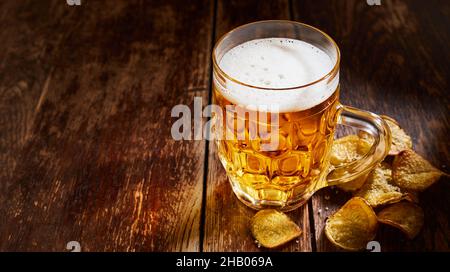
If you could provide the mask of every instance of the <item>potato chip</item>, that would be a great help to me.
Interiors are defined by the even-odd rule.
[[[386,163],[381,163],[370,173],[365,183],[354,195],[365,199],[372,207],[376,207],[384,204],[397,202],[401,200],[404,196],[404,194],[399,187],[396,186],[392,181],[392,173],[391,166]]]
[[[398,154],[395,158],[393,164],[393,181],[400,187],[408,190],[417,191],[423,191],[437,181],[442,175],[446,174],[433,166],[426,160],[412,150],[405,150]]]
[[[334,214],[327,219],[325,227],[325,235],[333,244],[341,248],[354,251],[364,249],[369,241],[373,240],[376,234],[378,224],[376,215],[372,209],[363,198],[353,197]]]
[[[281,212],[271,209],[265,209],[267,210],[262,210],[255,214],[252,220],[251,225],[251,231],[255,239],[263,246],[267,248],[274,248],[286,243],[291,240],[297,237],[301,234],[301,229],[285,214]]]
[[[392,226],[401,230],[409,239],[413,239],[420,231],[423,225],[424,221],[424,214],[422,208],[410,202],[400,202],[389,206],[380,211],[377,216],[379,222]]]
[[[361,158],[363,156],[370,150],[371,144],[367,141],[361,138],[356,135],[349,135],[335,140],[333,144],[330,156],[330,162],[332,166],[337,167],[354,161]]]
[[[384,115],[380,116],[385,120],[389,127],[391,132],[392,141],[390,150],[388,154],[391,155],[396,155],[400,152],[404,150],[412,148],[412,140],[410,136],[406,134],[404,130],[400,127],[397,121],[390,117]]]
[[[368,174],[365,174],[351,181],[337,185],[337,187],[347,192],[354,191],[355,191],[361,188],[364,184],[368,176]]]

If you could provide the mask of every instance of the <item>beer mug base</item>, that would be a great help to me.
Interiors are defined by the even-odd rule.
[[[300,207],[305,204],[313,194],[314,194],[315,190],[310,190],[306,191],[301,194],[296,195],[295,199],[291,199],[292,192],[285,192],[281,190],[272,189],[265,189],[255,190],[251,188],[253,187],[248,187],[247,190],[252,190],[252,192],[247,192],[239,185],[240,183],[232,178],[233,177],[228,176],[228,179],[231,185],[233,191],[236,196],[242,203],[251,208],[256,210],[269,209],[274,209],[285,212],[291,211],[296,209]],[[264,198],[257,199],[250,194],[257,194],[259,195],[263,194]]]

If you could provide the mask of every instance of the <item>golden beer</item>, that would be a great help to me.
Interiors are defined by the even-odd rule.
[[[337,98],[339,92],[337,88],[335,93],[326,100],[313,108],[296,112],[283,112],[277,113],[279,117],[279,130],[278,151],[267,151],[261,150],[260,145],[264,140],[257,136],[255,139],[250,139],[250,130],[256,125],[249,120],[244,120],[245,126],[241,128],[237,127],[239,117],[235,114],[228,114],[223,120],[223,127],[235,134],[237,139],[217,139],[218,155],[226,170],[235,191],[245,199],[252,199],[263,202],[267,205],[280,205],[284,203],[288,203],[297,196],[313,192],[321,174],[326,171],[328,154],[331,146],[335,128],[338,105]],[[218,88],[214,88],[214,103],[220,106],[223,112],[227,112],[226,106],[234,104],[222,95]],[[240,133],[245,133],[245,139],[239,140],[237,136]],[[263,123],[257,125],[268,125]]]

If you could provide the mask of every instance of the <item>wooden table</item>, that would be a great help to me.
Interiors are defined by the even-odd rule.
[[[335,38],[342,52],[341,82],[343,103],[395,117],[412,136],[415,149],[437,166],[448,172],[450,123],[449,117],[450,25],[450,6],[447,1],[381,0],[380,7],[356,0],[200,1],[81,1],[81,6],[70,6],[61,1],[0,1],[0,251],[66,251],[67,241],[79,241],[83,251],[259,251],[249,232],[249,219],[255,212],[241,205],[233,194],[215,152],[213,143],[202,141],[174,141],[171,137],[171,108],[178,104],[193,105],[194,96],[202,97],[205,105],[211,98],[211,52],[214,41],[230,29],[248,22],[265,19],[291,19],[317,26]],[[450,184],[447,178],[421,194],[421,205],[425,211],[425,227],[414,241],[405,240],[399,231],[382,226],[378,236],[383,251],[450,251]],[[323,234],[324,220],[349,198],[348,194],[325,188],[314,195],[308,204],[289,214],[305,231],[297,243],[293,242],[280,249],[284,251],[336,251]]]

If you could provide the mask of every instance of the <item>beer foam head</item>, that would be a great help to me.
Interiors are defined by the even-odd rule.
[[[334,61],[322,50],[311,44],[298,40],[283,38],[265,38],[252,40],[239,45],[226,52],[219,61],[220,68],[229,76],[245,84],[266,89],[259,89],[241,85],[228,80],[225,87],[220,90],[223,95],[233,103],[251,108],[261,106],[276,105],[281,112],[299,111],[311,108],[321,103],[331,96],[336,89],[338,81],[337,77],[331,82],[321,81],[310,86],[296,89],[282,90],[284,88],[291,88],[306,85],[320,79],[333,69]]]

